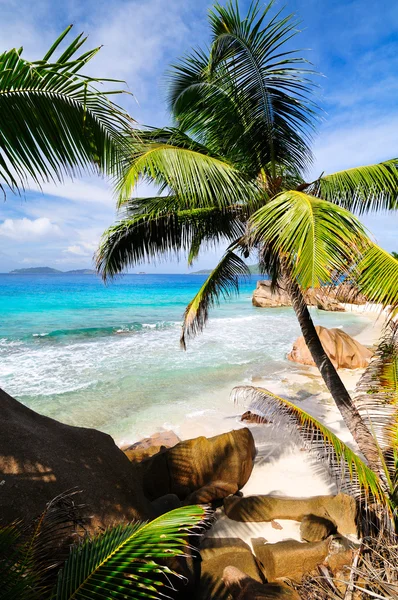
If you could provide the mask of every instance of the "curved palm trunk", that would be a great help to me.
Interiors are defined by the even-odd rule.
[[[361,451],[367,460],[370,467],[377,473],[383,473],[379,452],[373,436],[363,421],[348,392],[340,378],[335,368],[324,349],[318,335],[301,290],[297,283],[287,276],[287,288],[305,341],[314,361],[342,416],[344,421]]]

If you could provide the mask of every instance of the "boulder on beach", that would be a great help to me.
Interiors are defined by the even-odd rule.
[[[367,367],[373,355],[372,351],[361,344],[342,330],[335,328],[329,329],[322,326],[316,326],[316,330],[324,349],[329,357],[335,368],[345,368],[350,369],[363,368]],[[306,344],[303,335],[294,342],[292,350],[287,356],[288,359],[301,364],[315,366],[312,356]]]
[[[289,519],[301,522],[306,515],[313,515],[330,520],[341,534],[357,534],[357,506],[354,497],[341,493],[334,496],[317,496],[306,498],[291,498],[266,495],[256,495],[243,497],[231,496],[224,499],[224,507],[225,513],[230,519],[245,522],[253,522],[270,521],[278,519]]]
[[[301,522],[300,527],[300,536],[303,541],[312,542],[316,542],[321,541],[327,538],[331,535],[337,532],[336,524],[326,518],[311,514],[305,516]]]
[[[139,462],[145,458],[150,457],[164,449],[173,447],[181,441],[179,437],[171,430],[158,432],[133,444],[123,447],[122,450],[131,462]]]
[[[6,523],[20,519],[28,524],[43,511],[47,503],[60,494],[73,489],[81,490],[77,502],[87,505],[83,516],[91,516],[88,526],[92,531],[121,521],[152,518],[153,513],[149,501],[145,498],[138,472],[110,436],[94,429],[70,426],[36,413],[0,390],[0,521]]]
[[[252,471],[255,454],[255,447],[253,437],[248,428],[242,428],[210,438],[201,437],[181,442],[169,449],[162,451],[150,458],[143,460],[139,465],[143,479],[144,494],[152,500],[169,493],[175,494],[183,500],[203,487],[208,502],[224,497],[242,488],[248,480]],[[190,498],[198,502],[199,494]],[[214,487],[214,498],[212,498],[211,487]]]
[[[256,288],[253,293],[252,300],[252,304],[257,307],[263,308],[268,307],[288,307],[292,305],[290,297],[286,289],[286,285],[283,282],[271,290],[271,280],[262,280],[257,282]],[[307,305],[316,307],[322,310],[343,312],[345,309],[339,299],[345,297],[347,302],[349,297],[354,298],[354,295],[349,296],[347,287],[344,293],[338,293],[340,286],[333,288],[309,289],[305,294]]]
[[[223,582],[233,600],[300,600],[299,594],[292,588],[283,583],[260,583],[239,569],[233,566],[229,566],[224,569],[223,576]]]
[[[261,583],[262,579],[257,561],[248,545],[239,538],[217,538],[205,537],[201,544],[200,551],[202,560],[201,567],[201,577],[199,586],[196,593],[195,600],[208,600],[212,598],[219,600],[226,600],[230,598],[230,592],[223,581],[223,572],[225,568],[230,566],[237,567],[244,570],[245,574],[257,582]]]
[[[269,543],[264,544],[261,538],[258,544],[256,538],[252,542],[254,552],[261,565],[263,574],[267,581],[272,582],[282,578],[288,578],[299,583],[304,575],[312,571],[320,564],[324,562],[329,553],[329,540],[311,543],[304,543],[294,540],[287,540],[271,544]]]

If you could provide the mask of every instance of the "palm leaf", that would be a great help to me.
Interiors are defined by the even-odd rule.
[[[208,208],[184,210],[173,212],[167,212],[174,198],[166,198],[166,212],[155,211],[148,214],[141,214],[135,202],[132,216],[128,216],[108,229],[103,235],[96,259],[97,268],[104,279],[111,278],[127,267],[148,261],[165,260],[175,257],[179,258],[183,252],[188,254],[189,264],[193,261],[202,245],[208,247],[225,240],[232,241],[243,234],[243,225],[240,219],[239,207],[222,210],[215,208]],[[149,203],[143,202],[148,207]]]
[[[249,182],[227,159],[211,154],[207,149],[178,130],[156,130],[142,136],[142,142],[133,141],[129,155],[122,164],[122,173],[117,183],[117,191],[119,195],[119,206],[130,199],[137,184],[141,178],[145,178],[169,193],[182,199],[187,207],[194,208],[215,207],[223,207],[234,204],[253,201],[259,192],[254,184]]]
[[[87,520],[82,518],[82,510],[84,506],[75,502],[76,496],[79,492],[74,490],[59,495],[46,505],[45,509],[36,522],[32,533],[21,548],[21,563],[35,578],[35,588],[38,594],[45,595],[53,587],[57,572],[68,556],[71,544],[78,542],[80,538],[85,536]]]
[[[287,427],[292,434],[296,434],[299,442],[304,442],[307,448],[327,464],[331,473],[338,485],[339,489],[356,496],[358,500],[366,505],[370,505],[376,502],[385,508],[390,515],[390,501],[378,477],[353,450],[338,438],[333,432],[312,416],[291,402],[262,388],[247,386],[235,387],[231,394],[235,402],[243,403],[271,421],[274,427]]]
[[[85,41],[80,35],[71,43],[58,60],[52,63],[48,62],[70,29],[69,27],[58,39],[42,60],[31,63],[22,58],[22,50],[12,49],[0,55],[0,128],[2,135],[0,146],[0,178],[4,184],[15,190],[25,185],[29,177],[38,183],[50,179],[62,179],[64,174],[72,175],[86,168],[99,169],[108,173],[114,173],[123,154],[125,130],[131,129],[132,121],[124,111],[110,101],[109,94],[120,93],[117,89],[109,92],[97,90],[94,84],[102,81],[90,78],[80,73],[100,48],[76,56],[77,51]]]
[[[398,158],[394,159],[371,165],[352,168],[323,176],[311,186],[312,192],[327,200],[338,204],[351,211],[361,214],[371,211],[398,209]]]
[[[373,432],[386,459],[386,464],[389,470],[390,480],[394,489],[398,482],[398,328],[396,324],[387,327],[376,351],[369,365],[356,386],[354,401],[364,421]]]
[[[292,273],[304,290],[313,287],[319,287],[331,281],[335,276],[336,272],[340,274],[347,272],[357,258],[358,253],[369,241],[364,229],[358,220],[346,210],[331,203],[297,191],[288,191],[280,194],[254,214],[250,221],[252,229],[250,235],[253,244],[268,247],[275,253],[285,257],[291,264]]]
[[[23,600],[34,600],[39,597],[35,592],[35,579],[23,565],[21,547],[22,533],[20,524],[15,523],[5,526],[0,526],[0,600],[14,600],[17,598]]]
[[[377,245],[372,243],[367,246],[354,272],[356,283],[360,291],[365,295],[369,302],[374,302],[390,309],[390,318],[394,315],[398,308],[398,260],[389,253]]]
[[[167,513],[146,524],[138,523],[127,525],[120,525],[72,549],[70,556],[59,576],[55,598],[59,600],[78,600],[109,597],[119,599],[151,598],[156,599],[165,598],[168,586],[168,576],[173,572],[160,561],[174,557],[183,555],[188,545],[188,536],[199,532],[208,516],[208,509],[197,506],[187,506]]]
[[[213,36],[209,64],[210,72],[217,74],[218,69],[227,71],[239,93],[239,101],[243,104],[246,124],[253,138],[252,143],[262,153],[267,149],[269,157],[264,162],[271,162],[272,168],[276,163],[294,165],[300,169],[305,169],[312,156],[309,146],[310,134],[314,124],[316,108],[310,96],[313,84],[309,76],[312,72],[308,68],[305,60],[297,56],[295,51],[282,48],[297,32],[297,23],[290,14],[283,18],[280,12],[273,17],[268,17],[274,2],[270,2],[263,10],[259,1],[253,2],[244,17],[240,15],[238,3],[230,1],[225,7],[218,4],[210,12],[210,23]]]
[[[193,299],[187,307],[185,311],[181,337],[180,340],[182,346],[185,350],[187,337],[193,337],[200,331],[202,331],[208,319],[209,309],[219,303],[221,296],[225,299],[239,292],[239,282],[241,277],[250,276],[250,271],[245,263],[233,250],[239,247],[239,243],[235,243],[229,247],[220,262],[210,274]]]

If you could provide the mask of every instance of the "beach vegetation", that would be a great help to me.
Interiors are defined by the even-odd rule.
[[[99,47],[90,50],[82,49],[88,39],[81,34],[71,40],[67,47],[60,48],[72,29],[68,26],[41,59],[32,62],[24,58],[22,47],[3,52],[0,56],[0,129],[2,133],[0,141],[0,170],[1,186],[5,194],[8,189],[17,192],[33,184],[39,185],[49,180],[61,182],[65,176],[75,176],[87,171],[112,175],[116,174],[122,158],[126,132],[132,135],[134,121],[126,112],[111,100],[114,94],[126,93],[120,82],[90,77],[86,72],[88,64],[99,51]],[[120,89],[114,87],[116,82]]]
[[[172,598],[180,586],[184,586],[184,578],[169,567],[170,560],[185,556],[192,548],[188,541],[189,537],[199,533],[208,517],[208,509],[198,506],[186,506],[167,513],[150,522],[135,522],[114,526],[93,537],[83,532],[73,504],[67,502],[70,495],[66,494],[49,503],[40,518],[28,531],[19,522],[0,527],[0,577],[1,583],[0,600],[66,600],[91,598],[150,599]],[[72,532],[71,525],[75,526],[74,543],[69,547],[65,545],[65,535]]]

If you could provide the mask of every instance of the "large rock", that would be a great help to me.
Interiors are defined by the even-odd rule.
[[[233,600],[300,600],[299,594],[292,588],[282,583],[272,583],[262,584],[255,580],[239,569],[233,566],[229,566],[224,569],[223,576],[223,582],[230,593]]]
[[[337,531],[336,524],[326,518],[310,514],[305,516],[301,522],[300,527],[300,536],[303,541],[312,542],[318,542],[324,540]]]
[[[367,367],[373,355],[371,351],[340,329],[330,329],[320,326],[316,326],[317,332],[323,347],[333,364],[337,368],[346,368],[350,369],[363,368]],[[294,342],[292,351],[287,356],[289,360],[303,364],[316,366],[305,342],[303,335]]]
[[[312,571],[319,565],[323,563],[329,554],[329,540],[327,539],[321,542],[308,543],[304,543],[293,540],[287,540],[272,544],[266,543],[265,545],[260,538],[259,543],[254,539],[252,542],[253,549],[257,558],[261,565],[263,573],[269,583],[282,578],[288,578],[299,583],[304,575]]]
[[[223,581],[223,572],[225,568],[231,566],[243,569],[246,574],[255,581],[261,583],[262,579],[257,561],[248,545],[238,538],[212,538],[206,537],[203,541],[200,550],[202,560],[201,567],[201,577],[195,598],[198,600],[208,600],[213,599],[222,600],[226,600],[231,598],[229,591]]]
[[[181,441],[175,433],[172,430],[168,431],[158,432],[147,438],[145,438],[131,445],[126,446],[122,448],[123,451],[131,462],[139,462],[144,459],[152,456],[160,451],[174,446]]]
[[[271,280],[263,280],[257,282],[256,288],[253,293],[252,300],[253,305],[257,307],[288,307],[292,305],[290,297],[283,282],[271,291]],[[336,296],[337,292],[337,288],[326,288],[324,289],[310,289],[305,294],[307,305],[314,306],[322,310],[331,311],[345,311],[344,306],[341,304]]]
[[[342,303],[365,304],[367,300],[363,295],[358,293],[353,287],[348,284],[340,284],[339,286],[335,286],[313,289],[308,290],[304,295],[308,306],[315,306],[321,310],[332,311],[336,311],[343,312],[345,309]],[[290,297],[286,290],[286,285],[282,282],[275,289],[271,291],[271,280],[262,280],[257,282],[256,288],[253,293],[252,300],[253,305],[257,307],[284,307],[291,306],[291,302]]]
[[[307,515],[312,515],[325,518],[333,522],[341,534],[357,534],[357,506],[354,498],[345,494],[338,494],[334,496],[318,496],[307,498],[291,498],[263,495],[242,497],[232,496],[224,499],[224,511],[229,518],[237,521],[252,522],[271,521],[277,519],[288,519],[300,521]]]
[[[82,491],[78,501],[87,505],[86,514],[92,515],[91,528],[106,527],[118,521],[151,518],[153,513],[149,502],[144,496],[139,474],[110,436],[94,429],[69,426],[34,412],[0,390],[0,483],[0,519],[4,524],[20,518],[28,523],[43,511],[47,503],[58,495],[74,488]]]
[[[190,496],[192,502],[197,502],[200,494],[191,495],[204,487],[203,495],[208,503],[217,498],[222,498],[242,488],[248,480],[252,471],[255,454],[255,447],[253,437],[249,429],[243,428],[210,438],[201,437],[181,442],[172,448],[163,451],[150,458],[143,460],[140,464],[145,495],[152,500],[166,494],[173,493],[183,500]]]
[[[257,281],[256,289],[253,294],[252,301],[253,305],[257,307],[282,307],[291,306],[291,300],[286,290],[281,286],[276,287],[275,289],[271,291],[271,281],[269,280]]]

